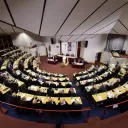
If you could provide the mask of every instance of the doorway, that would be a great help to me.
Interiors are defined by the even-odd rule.
[[[79,58],[80,57],[81,47],[81,41],[78,42],[77,53],[77,57]]]

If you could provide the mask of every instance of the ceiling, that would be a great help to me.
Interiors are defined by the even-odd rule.
[[[117,34],[121,34],[128,35],[128,19],[127,15],[128,9],[128,0],[0,0],[0,34],[7,34],[23,32],[25,31],[30,32],[36,34],[40,36],[52,36],[63,41],[69,41],[69,42],[85,40],[87,39],[94,38],[96,35],[110,33]]]

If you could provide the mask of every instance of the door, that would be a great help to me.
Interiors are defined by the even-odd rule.
[[[79,41],[78,43],[77,54],[78,59],[80,57],[81,47],[81,41]]]

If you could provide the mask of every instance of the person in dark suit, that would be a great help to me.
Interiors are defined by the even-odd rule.
[[[20,99],[21,99],[20,96],[18,96],[15,92],[13,93],[12,94],[11,99],[11,103],[17,105],[19,105]]]
[[[76,99],[72,102],[72,106],[74,107],[71,108],[78,109],[76,110],[81,109],[81,107],[80,102]]]
[[[98,89],[98,93],[105,92],[107,91],[105,84],[104,84]]]
[[[47,91],[48,95],[51,96],[55,93],[54,92],[52,88],[50,86]]]
[[[92,95],[97,93],[98,91],[97,87],[94,85],[92,89],[90,91]]]
[[[74,89],[71,87],[69,90],[69,95],[75,95]]]
[[[3,83],[4,81],[4,74],[0,73],[0,82]]]
[[[60,100],[60,101],[58,105],[60,109],[64,110],[68,109],[68,104],[65,99],[64,99]]]
[[[46,109],[54,109],[56,104],[54,100],[50,97],[49,97],[48,101],[46,103]]]

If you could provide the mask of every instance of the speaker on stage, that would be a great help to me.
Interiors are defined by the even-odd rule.
[[[55,38],[51,38],[51,44],[55,44],[56,43],[56,39]]]
[[[85,41],[84,45],[86,49],[88,46],[88,41]]]

